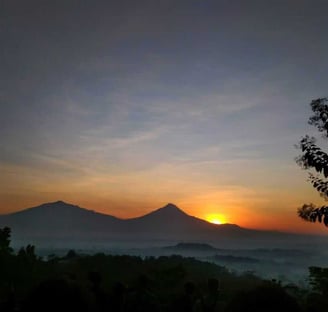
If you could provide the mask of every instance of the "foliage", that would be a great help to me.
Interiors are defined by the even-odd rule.
[[[2,229],[0,229],[0,255],[7,255],[11,253],[13,251],[10,245],[11,239],[10,241],[11,234],[11,230],[9,227],[5,227]]]
[[[18,253],[18,256],[21,257],[25,257],[34,259],[36,258],[35,251],[35,246],[29,244],[24,248],[25,247],[21,247]]]
[[[280,307],[289,311],[299,311],[298,306],[303,305],[305,311],[323,311],[327,308],[328,288],[328,269],[322,268],[310,268],[310,281],[313,291],[306,294],[307,302],[302,297],[291,294],[280,284],[266,281],[252,274],[236,275],[224,267],[207,262],[175,255],[158,257],[142,257],[123,255],[113,255],[101,253],[90,255],[81,255],[72,250],[67,255],[60,257],[53,255],[46,260],[37,256],[33,244],[21,248],[16,254],[11,252],[0,259],[5,260],[0,267],[0,311],[59,311],[63,310],[82,311],[123,311],[127,312],[138,311],[166,312],[187,311],[208,311],[201,307],[213,297],[218,305],[220,311],[267,311],[276,310]],[[10,230],[0,229],[0,233],[6,233],[5,245],[10,252]],[[215,282],[215,292],[210,292],[210,280]]]
[[[6,302],[10,305],[12,310],[24,311],[23,306],[29,311],[41,311],[48,304],[48,311],[65,310],[65,306],[61,306],[64,299],[67,307],[74,311],[74,306],[81,311],[100,311],[95,305],[109,306],[108,311],[122,311],[109,305],[120,305],[121,299],[131,306],[123,311],[148,311],[147,308],[135,308],[138,304],[143,305],[147,303],[141,303],[140,298],[153,303],[151,311],[158,311],[159,306],[162,311],[176,311],[173,305],[186,299],[182,294],[186,284],[191,281],[195,289],[195,303],[208,293],[207,280],[216,279],[220,288],[220,300],[223,304],[231,299],[237,291],[248,290],[260,285],[264,281],[257,277],[238,276],[230,272],[225,268],[212,263],[199,261],[193,258],[185,258],[181,256],[142,257],[122,255],[107,255],[103,253],[92,255],[80,255],[72,250],[62,257],[53,256],[43,260],[35,254],[35,246],[31,245],[20,248],[16,254],[10,251],[10,229],[0,229],[4,239],[2,248],[11,252],[5,257],[0,257],[1,262],[0,271],[0,311],[5,310],[2,303]],[[79,307],[78,302],[86,303]]]
[[[306,135],[300,141],[297,147],[301,149],[302,153],[295,161],[305,170],[310,170],[309,175],[309,181],[313,186],[325,200],[328,200],[328,154],[317,145],[317,140],[313,137]],[[310,103],[313,114],[309,119],[309,124],[315,126],[324,138],[328,138],[328,98],[318,98]],[[298,216],[302,218],[303,220],[311,222],[323,222],[328,228],[328,206],[317,207],[311,203],[312,204],[305,204],[300,208],[298,210]]]
[[[249,291],[245,291],[238,293],[228,305],[225,311],[228,312],[234,312],[245,311],[260,312],[264,311],[269,312],[273,312],[281,310],[285,311],[294,312],[300,312],[301,309],[295,298],[290,295],[280,286],[274,283],[266,283]]]
[[[328,310],[328,268],[316,267],[309,267],[309,282],[312,288],[312,290],[307,296],[305,304],[307,311],[323,312]]]
[[[310,275],[309,278],[310,283],[313,289],[313,290],[318,292],[326,297],[328,296],[328,268],[314,267],[310,267],[309,270]]]
[[[319,223],[323,222],[325,226],[328,226],[328,208],[327,206],[317,207],[311,203],[312,204],[304,204],[302,207],[298,208],[298,213],[299,217],[300,217],[306,221],[312,222],[316,222],[318,221]]]

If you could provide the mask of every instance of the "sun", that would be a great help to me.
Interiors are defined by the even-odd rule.
[[[223,215],[217,214],[209,214],[205,216],[206,221],[207,221],[211,223],[219,225],[225,223],[225,217]]]
[[[212,223],[215,224],[222,224],[222,221],[218,219],[212,219],[208,221]]]

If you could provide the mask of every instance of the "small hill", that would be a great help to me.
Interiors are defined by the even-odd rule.
[[[181,250],[186,251],[184,250],[193,251],[214,251],[218,250],[209,244],[203,243],[178,243],[177,245],[164,247],[166,249],[179,251]]]

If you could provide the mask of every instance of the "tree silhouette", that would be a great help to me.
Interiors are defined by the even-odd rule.
[[[11,230],[9,227],[5,227],[2,229],[0,229],[0,255],[5,255],[10,254],[13,250],[10,246],[11,239],[10,241],[11,234]]]
[[[304,169],[309,171],[309,180],[312,185],[326,201],[328,198],[328,154],[318,146],[316,138],[305,135],[300,141],[297,147],[301,149],[302,153],[299,157],[296,158],[296,162]],[[313,114],[309,119],[308,123],[316,127],[319,132],[321,133],[323,138],[328,139],[328,98],[318,98],[310,103]],[[298,209],[298,216],[307,221],[312,222],[323,222],[328,228],[328,206],[324,205],[325,206],[318,207],[311,203],[309,204],[305,204]]]
[[[18,257],[22,259],[24,259],[24,261],[32,263],[37,260],[37,257],[35,253],[35,246],[29,244],[25,247],[21,247],[18,252]]]

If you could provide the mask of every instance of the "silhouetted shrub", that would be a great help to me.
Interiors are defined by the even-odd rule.
[[[275,284],[268,284],[256,288],[250,291],[246,292],[242,292],[236,295],[228,305],[225,312],[240,312],[244,311],[261,312],[265,311],[268,312],[284,311],[293,312],[299,312],[301,311],[299,306],[295,299],[289,295],[279,286]]]
[[[88,305],[81,289],[76,285],[65,280],[59,279],[51,279],[43,282],[31,292],[26,301],[23,308],[23,311],[29,311],[40,312],[46,311],[50,312],[67,311],[77,311],[81,312],[88,311]]]

